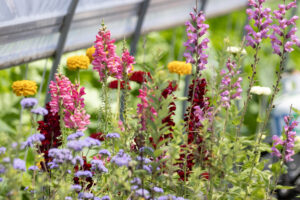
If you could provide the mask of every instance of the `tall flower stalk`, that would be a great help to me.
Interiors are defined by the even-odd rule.
[[[252,72],[252,74],[249,81],[249,86],[247,91],[247,95],[241,115],[240,123],[237,127],[236,132],[237,139],[240,135],[241,128],[244,121],[244,119],[251,96],[250,91],[253,86],[255,82],[256,70],[259,60],[258,54],[261,47],[261,43],[263,39],[265,39],[269,37],[268,33],[270,29],[270,24],[272,23],[271,14],[270,16],[271,9],[269,8],[263,8],[263,7],[265,0],[258,0],[258,3],[254,0],[248,0],[250,8],[247,11],[249,21],[254,20],[254,24],[253,27],[249,24],[245,26],[245,29],[247,33],[246,38],[246,46],[251,46],[255,51],[253,64],[251,64]]]

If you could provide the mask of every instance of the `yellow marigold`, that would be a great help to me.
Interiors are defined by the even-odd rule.
[[[90,65],[89,58],[87,56],[83,55],[78,55],[80,56],[72,56],[67,59],[67,67],[69,70],[84,69],[88,69],[89,63]]]
[[[18,96],[28,96],[35,95],[37,91],[37,86],[36,82],[28,80],[20,80],[22,81],[17,81],[13,82],[12,87],[14,93]]]
[[[94,58],[93,55],[95,52],[95,47],[93,46],[89,48],[86,50],[86,55],[89,59],[91,63],[92,62]]]
[[[192,65],[189,63],[187,63],[183,61],[173,61],[168,64],[168,68],[170,73],[176,73],[180,75],[186,75],[191,74],[192,70]]]

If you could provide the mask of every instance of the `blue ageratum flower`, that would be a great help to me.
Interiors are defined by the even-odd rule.
[[[157,193],[164,193],[164,190],[161,188],[155,186],[155,187],[152,188],[153,191]]]
[[[42,107],[38,107],[38,108],[33,109],[32,108],[31,113],[38,115],[44,116],[48,114],[48,110]]]
[[[105,136],[108,138],[120,138],[120,137],[119,133],[109,133]]]
[[[84,134],[82,131],[78,131],[74,133],[69,135],[67,138],[68,141],[75,140],[85,135]]]
[[[78,194],[78,198],[81,199],[93,199],[94,195],[91,193],[85,192],[81,192]]]
[[[24,171],[26,171],[26,166],[25,161],[18,158],[15,158],[13,162],[13,168],[17,170]]]
[[[4,147],[0,147],[0,155],[3,154],[5,154],[6,150],[6,148]]]
[[[77,177],[92,177],[92,173],[90,171],[86,170],[84,171],[77,171],[74,175]]]
[[[38,171],[40,169],[38,167],[34,165],[35,166],[31,166],[27,169],[30,171]]]
[[[100,199],[103,200],[110,200],[110,197],[108,196],[104,196]]]
[[[74,166],[78,164],[79,163],[82,167],[84,165],[84,161],[83,161],[82,157],[81,157],[77,155],[78,156],[76,156],[72,159],[72,163]]]
[[[128,166],[129,162],[131,161],[131,157],[127,154],[123,152],[125,151],[122,149],[120,149],[117,155],[112,158],[111,161],[113,163],[114,163],[119,166]]]
[[[101,160],[92,160],[91,163],[92,167],[91,168],[92,171],[96,171],[102,173],[102,172],[107,173],[108,171],[108,169],[106,168]]]
[[[150,194],[149,196],[149,191],[145,189],[139,189],[135,191],[135,195],[141,197],[149,198]]]
[[[77,192],[81,191],[82,187],[81,185],[75,184],[76,185],[72,185],[71,188],[73,190]]]
[[[29,109],[34,107],[38,102],[36,98],[23,98],[20,103],[23,109]]]
[[[26,141],[22,143],[21,148],[22,149],[23,149],[27,147],[33,147],[35,143],[36,144],[39,143],[45,139],[45,136],[39,133],[35,133],[37,134],[34,134],[28,137]]]
[[[99,152],[99,154],[109,156],[107,157],[111,157],[111,153],[106,149],[101,149]]]

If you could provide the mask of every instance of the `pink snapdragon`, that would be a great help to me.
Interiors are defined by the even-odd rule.
[[[249,21],[253,19],[254,21],[254,26],[256,30],[251,26],[249,24],[245,26],[245,29],[247,33],[246,38],[247,42],[246,45],[255,48],[263,41],[261,40],[269,37],[268,33],[270,29],[270,24],[272,23],[271,14],[270,16],[271,9],[269,8],[263,8],[263,3],[264,5],[265,0],[258,0],[258,2],[254,0],[248,0],[249,4],[252,8],[247,9],[246,12],[247,12]]]
[[[93,55],[94,59],[92,63],[94,67],[92,68],[95,70],[99,73],[100,79],[101,82],[106,76],[112,76],[118,79],[122,79],[122,72],[121,61],[119,57],[117,55],[115,51],[116,47],[114,44],[115,40],[111,40],[111,34],[109,30],[106,30],[106,28],[103,24],[101,28],[96,36],[96,39],[94,47],[95,47],[95,52]]]
[[[188,39],[184,44],[185,48],[186,46],[186,52],[185,50],[184,57],[186,58],[186,62],[189,63],[196,64],[198,68],[198,70],[202,70],[205,69],[205,65],[209,62],[207,60],[208,56],[205,52],[205,49],[209,48],[208,47],[209,39],[203,36],[207,33],[209,26],[209,25],[204,23],[205,21],[205,15],[201,12],[197,13],[196,9],[195,8],[195,13],[190,13],[191,18],[192,20],[192,24],[189,20],[185,23],[186,27],[186,31]]]
[[[144,131],[146,130],[146,127],[147,113],[151,113],[150,116],[149,116],[151,120],[154,120],[154,117],[152,116],[157,116],[157,112],[155,109],[155,108],[150,105],[149,106],[149,101],[152,102],[153,100],[148,98],[148,93],[152,92],[148,90],[146,86],[143,86],[140,90],[139,88],[139,93],[138,98],[142,99],[141,100],[141,104],[140,102],[137,106],[137,112],[141,120],[140,121],[141,127],[142,125],[141,130]]]
[[[133,69],[133,64],[135,64],[134,57],[130,55],[130,54],[127,49],[124,49],[123,53],[122,54],[122,60],[121,58],[122,66],[122,71],[119,73],[125,73],[127,74],[132,73]]]
[[[298,16],[294,16],[289,19],[285,18],[286,12],[292,8],[296,8],[296,0],[294,0],[294,1],[286,5],[282,4],[279,5],[277,10],[273,12],[274,16],[275,19],[277,23],[272,25],[273,32],[270,37],[274,53],[280,56],[285,53],[287,52],[291,52],[295,49],[291,48],[295,45],[299,47],[300,47],[300,42],[296,35],[295,34],[297,30],[296,25],[296,21],[298,18]]]
[[[284,158],[285,162],[289,162],[294,160],[291,157],[295,154],[294,150],[294,146],[296,133],[294,130],[297,125],[298,127],[298,123],[300,123],[296,121],[292,121],[292,118],[289,116],[285,116],[284,119],[285,123],[284,130],[285,138],[287,139],[283,140],[281,139],[277,136],[276,135],[272,137],[273,141],[272,151],[272,155],[273,155],[279,158],[282,158],[282,154],[280,150],[278,145],[282,146],[282,148],[284,152]]]
[[[81,131],[85,130],[90,122],[89,120],[90,116],[86,112],[84,108],[85,107],[83,95],[85,94],[84,87],[79,89],[79,84],[75,85],[71,83],[69,79],[63,75],[59,74],[56,74],[55,77],[56,82],[51,81],[50,86],[51,100],[49,104],[50,106],[50,110],[53,115],[59,113],[61,108],[63,113],[64,117],[63,119],[67,128],[75,129]]]
[[[237,67],[235,62],[228,59],[227,64],[226,62],[227,71],[223,69],[221,71],[221,76],[223,76],[220,86],[221,91],[222,91],[220,95],[221,97],[222,106],[226,108],[229,108],[230,104],[230,101],[241,97],[242,90],[241,85],[242,77],[239,76],[240,72],[236,67]]]

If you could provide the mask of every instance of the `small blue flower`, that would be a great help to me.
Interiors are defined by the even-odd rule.
[[[66,197],[65,196],[65,200],[72,200],[72,197],[68,197],[70,196]]]
[[[0,147],[0,155],[3,154],[5,154],[6,150],[6,148],[4,147]]]
[[[159,193],[164,193],[164,190],[161,188],[155,186],[155,187],[152,188],[153,191]]]
[[[26,171],[26,166],[25,161],[22,160],[18,158],[15,158],[13,162],[13,165],[14,169],[24,171]]]
[[[108,138],[120,138],[120,137],[119,133],[109,133],[105,136]]]
[[[74,133],[69,135],[67,138],[68,141],[73,140],[75,140],[85,135],[84,134],[82,131],[78,131]]]
[[[120,149],[117,155],[112,158],[111,161],[113,163],[114,163],[119,166],[128,166],[130,161],[131,161],[131,157],[128,154],[124,153],[125,152],[121,149]]]
[[[27,169],[31,171],[36,171],[40,169],[36,166],[31,166]]]
[[[73,190],[77,192],[79,192],[82,188],[82,186],[81,185],[75,184],[76,185],[72,185],[71,188]]]
[[[45,139],[45,136],[39,133],[35,133],[37,134],[34,134],[28,137],[26,141],[22,143],[21,148],[22,149],[23,149],[27,147],[34,147],[32,146],[36,143],[39,143]]]
[[[148,191],[145,189],[139,189],[135,191],[135,194],[138,196],[148,198],[149,196],[149,191]]]
[[[136,177],[134,178],[133,179],[133,180],[129,183],[134,184],[140,185],[141,183],[141,179]]]
[[[38,102],[36,98],[23,98],[20,103],[23,109],[26,109],[33,108]]]
[[[106,156],[111,157],[111,153],[106,149],[101,149],[99,152],[99,154],[104,155],[108,155]]]
[[[4,174],[5,173],[6,169],[4,166],[0,164],[0,174]]]
[[[82,157],[81,157],[77,155],[77,156],[72,159],[72,163],[73,165],[77,165],[78,162],[82,167],[84,165],[84,161],[83,161]]]
[[[110,197],[108,196],[104,196],[100,199],[103,200],[110,200]]]
[[[86,137],[88,138],[85,138],[85,141],[87,146],[85,147],[99,146],[101,146],[101,142],[98,140],[90,137]]]
[[[91,170],[96,171],[107,173],[108,171],[107,167],[106,169],[105,166],[104,167],[103,162],[100,160],[92,160],[91,163],[92,166]]]
[[[38,115],[44,116],[48,114],[48,110],[42,107],[38,107],[38,108],[33,109],[32,108],[31,113]]]
[[[87,171],[77,171],[75,174],[76,177],[92,177],[92,173],[91,172],[86,170]]]
[[[89,199],[91,199],[95,196],[91,193],[86,192],[82,192],[78,194],[78,198]]]

